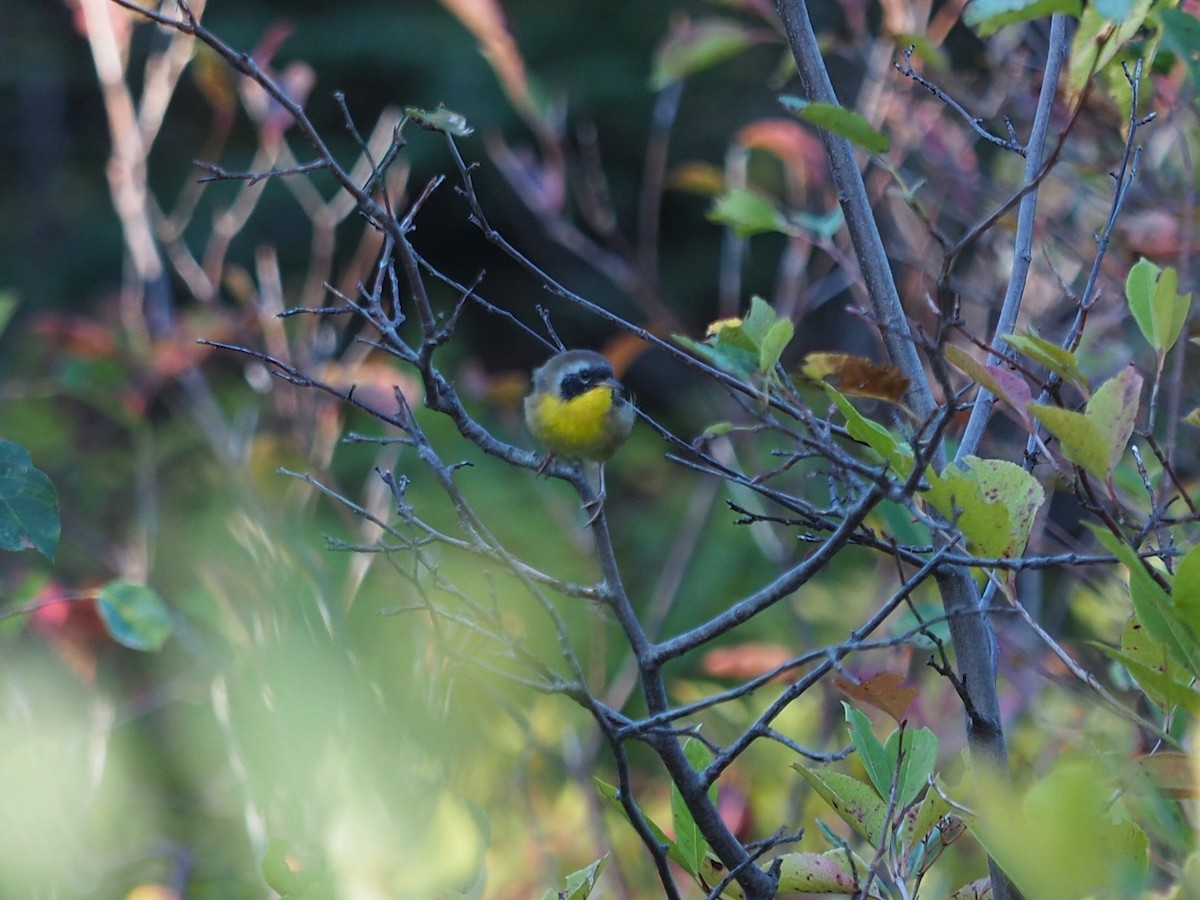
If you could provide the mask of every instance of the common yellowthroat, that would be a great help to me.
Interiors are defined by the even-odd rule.
[[[614,454],[630,435],[636,416],[635,408],[615,375],[611,363],[601,354],[586,349],[559,352],[534,372],[532,390],[524,402],[526,422],[533,437],[554,457],[602,464]],[[598,502],[604,502],[603,468],[601,466]]]

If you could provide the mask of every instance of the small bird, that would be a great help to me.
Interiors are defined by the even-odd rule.
[[[622,385],[616,380],[611,363],[601,354],[586,350],[571,350],[557,353],[533,373],[533,388],[524,403],[526,421],[531,434],[549,453],[546,462],[555,457],[601,464],[597,505],[602,504],[605,496],[602,464],[614,454],[630,435],[636,416],[635,408]]]

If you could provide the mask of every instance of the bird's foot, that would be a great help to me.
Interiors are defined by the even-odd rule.
[[[603,510],[605,499],[605,495],[601,493],[583,504],[583,509],[591,511],[591,514],[584,524],[584,528],[592,527],[600,516]]]
[[[584,509],[590,510],[595,509],[585,524],[585,527],[591,527],[597,520],[602,513],[606,497],[606,489],[603,464],[600,463],[598,477],[598,490],[592,499],[584,503]]]

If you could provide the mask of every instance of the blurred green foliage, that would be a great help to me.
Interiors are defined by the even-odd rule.
[[[153,883],[192,897],[320,896],[337,884],[343,896],[536,895],[611,850],[605,877],[631,897],[654,890],[654,871],[632,833],[591,787],[591,775],[616,781],[588,716],[566,698],[525,691],[488,672],[500,656],[463,598],[483,598],[505,634],[552,669],[563,665],[543,610],[515,580],[467,553],[439,547],[424,560],[351,551],[395,539],[294,473],[304,473],[391,523],[398,517],[374,470],[409,473],[405,499],[431,526],[453,531],[456,510],[406,446],[340,441],[345,434],[390,435],[375,419],[271,378],[250,360],[195,349],[192,332],[249,340],[269,331],[237,286],[263,280],[262,247],[276,248],[286,301],[301,295],[312,230],[284,185],[268,182],[250,227],[234,241],[215,303],[179,302],[179,342],[148,342],[129,327],[122,232],[104,176],[110,138],[89,52],[66,4],[23,3],[7,11],[0,35],[0,295],[20,302],[0,324],[0,438],[22,445],[53,481],[62,504],[63,538],[53,565],[30,554],[0,556],[0,602],[39,611],[0,620],[0,797],[0,895],[122,897]],[[339,90],[364,133],[386,105],[448,105],[477,129],[459,145],[480,166],[478,185],[492,223],[571,289],[627,317],[644,313],[626,292],[551,239],[488,160],[487,139],[503,134],[518,148],[531,138],[470,33],[439,3],[213,2],[204,21],[233,46],[249,49],[285,18],[292,29],[275,62],[306,61],[318,77],[306,109],[339,155],[356,153],[331,92]],[[751,591],[806,551],[797,528],[741,525],[725,504],[749,500],[665,460],[661,439],[642,427],[607,469],[616,545],[632,594],[660,635],[682,632]],[[622,15],[605,3],[512,1],[505,6],[539,103],[563,102],[574,139],[593,125],[619,226],[633,229],[655,96],[649,88],[655,52],[680,6],[699,16],[709,7],[654,0]],[[794,596],[712,651],[671,669],[672,699],[686,704],[806,649],[840,643],[902,580],[893,565],[853,548]],[[562,484],[498,463],[462,440],[446,420],[417,412],[445,460],[465,462],[455,481],[512,554],[560,579],[587,584],[597,573],[576,497]],[[779,115],[781,46],[749,42],[747,51],[693,76],[682,95],[669,160],[721,167],[742,127]],[[444,187],[424,209],[414,242],[466,283],[486,268],[485,294],[527,323],[547,304],[566,344],[599,346],[608,330],[562,305],[481,239],[454,192]],[[1063,748],[1093,747],[1110,762],[1133,754],[1140,737],[1125,721],[1017,669],[1005,675],[1017,766],[1044,771]],[[907,100],[888,113],[901,166],[945,203],[932,216],[944,225],[970,221],[976,204],[1003,194],[1008,163],[956,140],[932,112]],[[516,400],[541,348],[472,307],[445,356],[476,417],[502,438],[527,446]],[[671,189],[663,195],[660,277],[678,331],[699,334],[722,310],[717,282],[722,236],[703,193]],[[792,751],[761,741],[720,779],[724,810],[750,839],[781,822],[797,829],[828,813],[791,770]],[[1071,160],[1070,189],[1046,187],[1057,257],[1071,279],[1086,259],[1120,119],[1098,99],[1087,152]],[[791,232],[754,237],[742,293],[772,295],[788,240],[831,238],[811,225],[837,206],[818,176],[785,202],[793,172],[761,147],[745,148],[752,184],[791,215]],[[643,407],[689,438],[739,411],[668,360],[644,356],[626,377]],[[149,583],[171,606],[173,638],[155,655],[116,645],[81,596],[118,577]],[[151,156],[150,187],[167,199],[183,192],[213,126],[212,98],[186,73]],[[1105,574],[1046,579],[1046,620],[1067,638],[1118,640],[1129,600]],[[912,718],[939,731],[943,772],[955,768],[961,709],[951,687],[924,673],[930,641],[856,657],[858,671],[901,670],[921,686]],[[606,612],[581,598],[553,599],[597,693],[631,671],[629,650]],[[818,21],[848,96],[861,86],[855,35],[880,38],[879,12],[822,5]],[[802,696],[774,724],[795,741],[834,755],[847,742],[831,688]],[[873,346],[838,288],[795,314],[802,344]],[[406,377],[388,360],[369,378],[349,364],[355,331],[315,332],[290,319],[280,326],[285,345],[333,343],[321,360],[385,391]],[[889,233],[911,296],[927,285],[917,222],[898,206]],[[960,26],[943,47],[957,85],[1002,67]],[[1175,803],[1142,799],[1152,840],[1182,857],[1190,829]],[[704,734],[719,742],[736,736],[771,700],[755,693],[714,710]],[[449,167],[444,143],[435,135],[409,133],[410,191]],[[643,749],[628,748],[650,815],[670,822],[671,793]],[[962,288],[975,322],[1003,279],[988,246]],[[945,893],[984,871],[980,848],[968,847],[939,866],[924,887]],[[205,195],[186,235],[200,245],[238,188],[220,183]],[[236,170],[252,159],[259,134],[239,118],[219,161]],[[1143,214],[1179,191],[1180,166],[1164,164],[1140,200]],[[333,269],[349,268],[363,225],[354,216],[338,227]],[[747,472],[771,468],[778,446],[733,440]],[[795,490],[830,492],[815,461],[786,473]],[[881,531],[923,533],[897,506],[871,520]],[[164,36],[143,24],[133,45],[138,62]],[[1046,277],[1035,315],[1055,321]],[[461,615],[437,620],[421,608],[436,601]],[[814,251],[812,287],[834,267]],[[457,296],[438,286],[432,302],[448,313]],[[887,623],[889,637],[913,628],[910,613]],[[1122,346],[1124,322],[1108,321],[1109,345]],[[934,592],[922,588],[912,605],[927,612]],[[333,182],[320,172],[311,181],[328,197]],[[636,694],[616,706],[641,712]],[[891,203],[894,183],[873,186]],[[1113,667],[1116,687],[1134,687]]]

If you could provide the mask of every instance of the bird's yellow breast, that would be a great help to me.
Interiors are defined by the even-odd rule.
[[[533,436],[551,452],[564,457],[592,460],[603,460],[614,451],[612,429],[608,418],[613,406],[613,388],[608,385],[598,385],[568,400],[546,392],[539,396],[533,406],[530,425]]]

